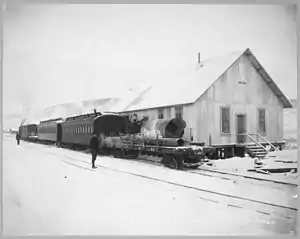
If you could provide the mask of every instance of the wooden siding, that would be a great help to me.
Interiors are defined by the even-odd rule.
[[[242,114],[246,115],[246,131],[249,133],[255,133],[259,132],[258,109],[265,109],[266,123],[266,134],[262,135],[268,140],[274,142],[282,140],[283,136],[283,104],[269,87],[268,85],[250,62],[246,55],[243,55],[237,59],[227,71],[214,82],[194,104],[189,104],[183,105],[183,114],[182,118],[186,121],[187,125],[183,138],[188,141],[193,136],[194,141],[204,142],[208,145],[231,145],[237,143],[237,114]],[[221,107],[229,107],[230,117],[230,133],[221,133]],[[158,117],[158,109],[138,110],[129,114],[137,113],[139,119],[147,115],[150,121]],[[163,110],[165,119],[170,119],[175,117],[175,106],[159,108]],[[203,92],[203,89],[199,89],[199,92]]]
[[[236,114],[246,114],[247,133],[258,133],[258,109],[262,108],[266,110],[266,135],[263,135],[270,141],[277,141],[282,140],[283,134],[283,105],[252,65],[245,55],[243,55],[199,98],[193,106],[194,115],[194,119],[187,120],[195,123],[189,122],[194,127],[198,129],[195,133],[195,140],[209,143],[209,137],[211,136],[212,144],[235,144],[237,141],[237,135]],[[220,107],[226,107],[230,107],[230,134],[221,133]]]
[[[188,140],[190,140],[191,136],[191,132],[193,134],[194,138],[197,131],[195,121],[193,120],[195,117],[195,112],[192,110],[194,109],[193,105],[188,104],[190,105],[183,105],[182,110],[183,114],[182,117],[185,122],[186,120],[187,126],[185,132],[183,136],[183,139]],[[136,114],[138,118],[138,119],[142,119],[143,117],[147,116],[149,121],[154,120],[158,118],[158,109],[146,109],[148,110],[143,110],[135,111],[128,113],[123,113],[127,115],[131,115]],[[164,115],[164,119],[171,119],[176,117],[176,115],[175,110],[176,106],[170,106],[172,107],[168,107],[160,108],[160,110],[163,110]]]

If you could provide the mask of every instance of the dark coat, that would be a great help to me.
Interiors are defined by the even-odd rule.
[[[20,136],[18,132],[16,135],[16,140],[20,140]]]
[[[90,141],[90,149],[93,151],[98,152],[98,147],[99,141],[97,136],[95,135],[93,135]]]

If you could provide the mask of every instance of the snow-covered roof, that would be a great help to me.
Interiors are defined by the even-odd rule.
[[[246,49],[234,51],[211,58],[212,59],[203,60],[201,65],[193,68],[186,69],[185,71],[177,72],[164,76],[159,76],[162,78],[166,77],[169,80],[163,79],[159,83],[148,88],[138,97],[127,106],[124,108],[123,112],[135,111],[139,110],[163,107],[177,105],[189,104],[193,103],[207,91],[230,66],[241,56],[245,54],[249,57],[252,63],[259,71],[262,75],[263,79],[267,82],[270,87],[279,98],[283,104],[284,108],[288,108],[293,107],[289,101],[283,94],[275,83],[259,63],[252,53],[249,48]]]

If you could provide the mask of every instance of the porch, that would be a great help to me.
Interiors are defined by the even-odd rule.
[[[286,142],[284,140],[274,141],[270,141],[266,140],[263,136],[257,133],[247,134],[243,133],[238,135],[239,142],[231,144],[221,145],[212,144],[210,147],[214,149],[213,152],[211,149],[207,156],[208,158],[215,159],[220,158],[222,159],[234,157],[244,157],[244,153],[248,153],[250,157],[263,158],[267,156],[269,151],[280,151],[283,149]]]

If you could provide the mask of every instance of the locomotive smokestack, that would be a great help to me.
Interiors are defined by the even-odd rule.
[[[96,116],[97,112],[96,109],[94,109],[94,113]]]

